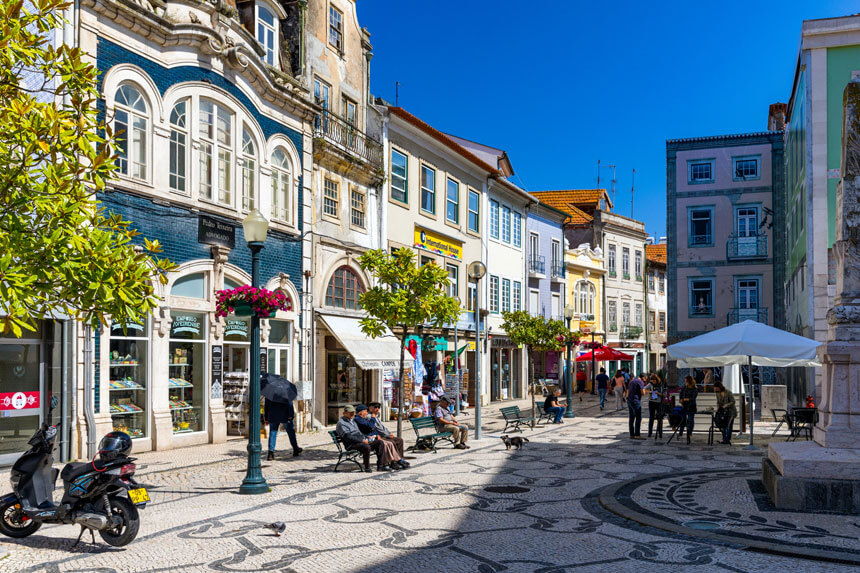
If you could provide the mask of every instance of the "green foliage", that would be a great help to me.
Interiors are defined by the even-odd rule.
[[[450,284],[447,272],[433,263],[422,266],[417,266],[415,253],[411,249],[402,248],[390,254],[382,250],[373,250],[363,253],[359,260],[361,267],[376,279],[376,284],[364,292],[360,297],[361,306],[369,315],[360,321],[362,331],[368,336],[375,338],[384,334],[386,327],[392,330],[398,327],[406,332],[420,325],[439,327],[458,320],[460,311],[458,300],[447,295],[446,288]]]
[[[569,331],[563,321],[557,320],[548,320],[541,316],[534,316],[525,311],[517,311],[503,313],[504,322],[501,327],[508,336],[514,343],[525,345],[529,350],[544,351],[556,350],[564,346],[570,341],[579,340],[579,333]]]
[[[159,242],[146,240],[137,248],[131,243],[138,233],[129,227],[129,222],[103,210],[95,196],[113,176],[115,158],[110,151],[114,139],[109,129],[97,121],[97,71],[80,49],[51,45],[55,32],[63,26],[62,11],[69,5],[62,0],[34,0],[30,8],[24,8],[22,0],[0,0],[0,197],[0,333],[34,329],[35,321],[57,310],[95,325],[109,316],[121,322],[137,321],[157,304],[152,281],[166,282],[165,272],[174,266],[168,260],[156,260],[150,255],[160,252]]]

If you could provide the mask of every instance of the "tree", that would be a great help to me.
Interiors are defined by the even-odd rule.
[[[555,350],[565,346],[569,343],[577,344],[580,337],[578,332],[571,332],[562,321],[552,319],[548,320],[541,316],[534,316],[525,311],[503,312],[504,321],[501,327],[514,344],[525,345],[528,355],[528,383],[532,399],[532,417],[535,418],[534,371],[534,352],[538,351],[543,352]]]
[[[371,250],[362,254],[359,260],[361,267],[375,278],[375,284],[361,295],[359,300],[363,309],[369,316],[360,320],[362,331],[373,339],[383,335],[388,331],[399,332],[400,348],[400,367],[399,371],[397,435],[402,436],[404,382],[403,378],[405,346],[408,335],[421,325],[440,327],[459,320],[460,308],[458,300],[447,295],[446,289],[450,284],[447,272],[434,263],[417,266],[415,252],[406,248],[401,248],[390,254],[382,250]]]
[[[151,256],[161,251],[158,242],[144,239],[137,247],[133,243],[138,234],[121,217],[104,211],[96,197],[113,175],[116,157],[112,152],[117,142],[108,127],[98,121],[97,69],[83,60],[84,54],[80,49],[52,43],[57,29],[63,26],[62,12],[70,5],[63,0],[32,0],[25,9],[22,0],[0,0],[0,141],[0,332],[20,336],[23,330],[34,330],[36,321],[57,310],[95,325],[109,316],[123,323],[137,321],[157,304],[153,281],[166,282],[165,271],[172,269],[172,263]]]

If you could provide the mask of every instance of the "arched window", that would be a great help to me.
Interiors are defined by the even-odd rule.
[[[116,139],[119,173],[142,180],[147,180],[148,111],[146,103],[140,91],[131,84],[123,84],[118,89],[115,95],[115,110],[114,131]]]
[[[206,273],[195,273],[178,278],[174,283],[171,289],[171,295],[192,298],[207,299],[206,288]]]
[[[250,211],[254,209],[256,205],[256,187],[255,182],[256,162],[256,149],[254,143],[246,127],[243,131],[242,152],[242,199],[243,209]]]
[[[188,193],[187,179],[188,127],[188,99],[175,103],[170,115],[170,145],[169,186],[173,190],[184,194]]]
[[[291,164],[288,156],[282,148],[277,148],[272,155],[271,168],[272,166],[271,180],[271,184],[273,211],[273,218],[289,222],[291,222]]]
[[[276,66],[277,42],[277,20],[272,12],[258,1],[257,6],[257,19],[256,37],[258,41],[265,50],[264,61],[271,66]]]
[[[360,305],[358,299],[360,294],[364,292],[364,288],[360,280],[357,276],[349,267],[343,266],[336,270],[332,276],[327,287],[325,304],[330,307],[350,309],[359,309]]]
[[[199,127],[201,140],[200,145],[200,176],[199,189],[200,197],[204,199],[217,202],[232,207],[232,182],[233,146],[232,129],[233,114],[228,109],[209,100],[200,99]]]

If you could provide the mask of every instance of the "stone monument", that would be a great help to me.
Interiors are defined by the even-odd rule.
[[[824,370],[819,409],[819,418],[814,430],[814,442],[770,443],[767,457],[763,461],[763,480],[771,499],[778,508],[815,511],[820,510],[860,513],[860,78],[847,84],[843,98],[843,125],[841,177],[837,190],[836,240],[833,248],[837,263],[836,294],[833,307],[827,312],[828,330],[827,342],[819,348],[819,359]]]

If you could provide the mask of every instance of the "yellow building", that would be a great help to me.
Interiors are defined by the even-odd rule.
[[[585,243],[573,248],[569,244],[565,254],[567,271],[568,305],[573,310],[573,318],[571,324],[571,331],[588,331],[592,333],[596,342],[605,342],[605,336],[602,313],[603,303],[603,278],[604,272],[602,251],[598,248],[593,250],[589,244]],[[591,364],[587,363],[582,365],[586,371],[588,380],[593,379],[589,370]],[[591,342],[591,335],[583,337],[583,342]]]

